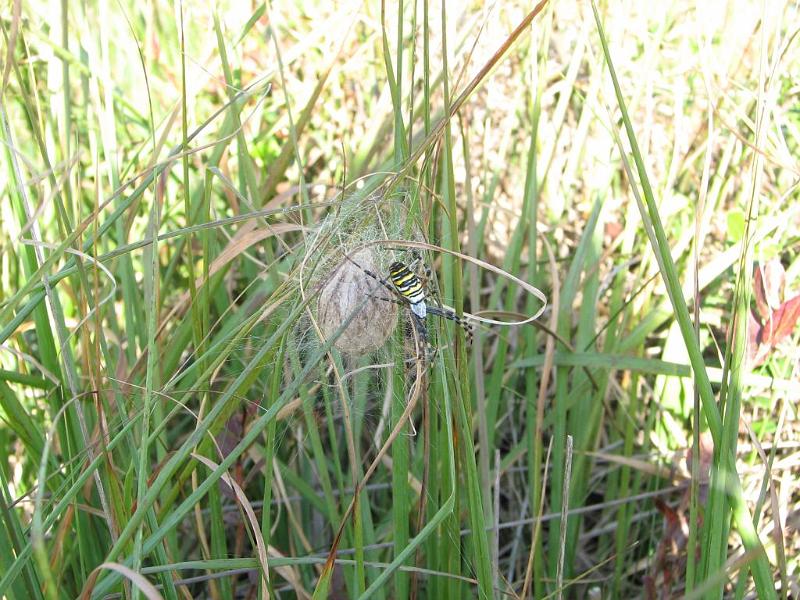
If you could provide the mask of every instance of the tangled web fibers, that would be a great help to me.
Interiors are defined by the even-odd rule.
[[[309,347],[336,336],[340,328],[352,317],[347,327],[334,342],[334,347],[350,360],[381,351],[398,324],[398,306],[387,300],[393,297],[390,291],[364,272],[364,269],[383,277],[396,252],[381,246],[380,239],[407,239],[409,229],[405,206],[406,192],[386,193],[382,190],[364,197],[357,194],[344,199],[320,224],[314,235],[308,238],[300,275],[300,290],[318,293],[312,313],[317,327],[296,332],[303,346]]]

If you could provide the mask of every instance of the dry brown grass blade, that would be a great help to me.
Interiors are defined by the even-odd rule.
[[[473,78],[451,104],[449,115],[437,122],[428,136],[411,155],[405,164],[408,166],[413,165],[444,133],[445,128],[482,81],[506,53],[523,32],[529,27],[533,20],[544,8],[549,0],[541,0],[523,19]]]
[[[245,493],[235,480],[226,472],[222,474],[221,479],[233,490],[235,495],[246,515],[252,530],[252,534],[256,544],[258,558],[261,568],[261,587],[263,600],[268,600],[269,596],[269,570],[267,558],[267,552],[257,517]],[[203,456],[196,453],[191,453],[192,457],[205,465],[213,471],[220,467],[217,463]],[[293,586],[298,594],[302,595],[302,586],[296,587],[297,581],[292,581]]]
[[[0,88],[0,97],[4,96],[9,80],[12,62],[14,59],[14,50],[19,30],[19,25],[21,18],[21,10],[22,4],[21,0],[14,0],[11,16],[11,28],[6,38],[7,48],[6,57],[2,79],[2,85]]]
[[[93,570],[87,580],[80,596],[80,600],[90,600],[91,594],[94,588],[95,583],[98,577],[103,570],[108,570],[115,571],[127,579],[137,587],[141,593],[145,595],[148,600],[163,600],[163,598],[154,585],[149,582],[144,576],[121,564],[112,562],[104,562]]]

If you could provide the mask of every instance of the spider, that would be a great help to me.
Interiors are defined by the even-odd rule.
[[[430,270],[422,261],[421,255],[416,251],[412,251],[413,259],[408,265],[399,261],[393,262],[389,268],[389,276],[388,280],[348,259],[367,275],[377,281],[395,297],[389,298],[374,296],[376,298],[410,308],[412,318],[426,348],[430,348],[428,332],[425,322],[427,315],[435,315],[452,321],[464,329],[468,344],[472,342],[473,332],[472,325],[465,319],[459,316],[452,310],[436,306],[429,305],[426,301],[425,287],[416,271],[422,265],[424,269],[426,281],[430,276]]]

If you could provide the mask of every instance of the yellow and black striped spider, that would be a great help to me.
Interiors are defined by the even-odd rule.
[[[425,287],[416,271],[421,264],[425,269],[427,279],[431,271],[422,263],[422,258],[418,252],[413,251],[413,261],[408,265],[399,261],[393,262],[389,268],[389,276],[388,280],[350,260],[354,264],[367,275],[375,280],[391,293],[395,297],[389,298],[374,296],[376,298],[403,306],[407,306],[410,310],[413,321],[421,337],[425,348],[429,348],[429,337],[425,321],[428,315],[435,315],[452,321],[464,329],[469,344],[472,340],[473,334],[472,325],[465,319],[457,315],[453,310],[431,305],[426,302]]]

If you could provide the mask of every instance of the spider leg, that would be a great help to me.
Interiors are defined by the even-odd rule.
[[[426,303],[426,309],[429,314],[433,314],[453,321],[461,327],[465,332],[468,344],[472,343],[474,331],[472,324],[468,322],[465,318],[458,316],[453,310],[442,308],[440,301],[438,306],[434,306]],[[422,278],[427,298],[431,298],[436,297],[438,302],[439,295],[437,290],[429,285],[433,272],[429,265],[422,260],[422,256],[416,248],[411,249],[413,260],[408,269],[418,270],[421,266],[423,273]]]
[[[393,298],[388,298],[380,296],[368,295],[372,297],[402,306],[412,307],[411,302],[397,290],[396,286],[386,279],[368,269],[364,268],[351,258],[345,254],[345,258],[368,276],[373,279],[390,292]],[[429,339],[429,334],[423,318],[420,317],[412,310],[409,312],[412,318],[412,325],[418,333],[421,341],[424,347],[424,361],[428,365],[432,353],[432,349]],[[422,257],[418,251],[413,250],[414,257],[413,264],[415,266],[422,262]],[[430,274],[430,269],[423,263],[426,273]],[[433,314],[439,314],[439,308]],[[456,318],[455,321],[461,323]],[[471,334],[469,337],[471,341]]]
[[[429,333],[424,321],[424,320],[414,313],[410,311],[408,312],[412,319],[412,327],[418,332],[420,341],[424,347],[425,359],[426,363],[429,363],[435,351],[429,340]],[[370,297],[407,307],[411,305],[406,301],[401,301],[396,299],[370,295]]]
[[[409,302],[397,289],[394,285],[384,278],[360,265],[346,254],[344,257],[367,275],[373,279],[390,292],[391,298],[369,294],[370,297],[389,302],[402,306],[410,306]],[[415,313],[411,312],[412,316],[417,320],[416,324],[426,345],[428,344],[428,333],[423,321],[419,319]]]
[[[432,278],[432,270],[428,264],[424,262],[421,254],[415,247],[409,250],[412,255],[412,262],[407,265],[408,269],[418,274],[421,266],[423,274],[420,278],[421,279],[425,290],[425,294],[428,298],[435,297],[438,299],[438,292],[428,284]],[[467,342],[471,346],[474,335],[474,329],[471,323],[464,318],[459,316],[452,310],[426,303],[426,310],[428,314],[433,314],[453,321],[465,331]]]
[[[432,271],[428,264],[424,262],[421,253],[415,248],[410,250],[412,256],[412,260],[407,267],[416,273],[421,266],[423,273],[423,278],[426,290],[428,281],[432,278]]]
[[[435,306],[428,306],[427,309],[428,313],[453,321],[463,329],[466,335],[467,343],[471,344],[472,342],[474,331],[472,324],[468,322],[465,318],[458,316],[454,311]]]
[[[399,300],[395,298],[388,298],[381,296],[377,296],[370,294],[368,296],[371,298],[393,303],[402,306],[408,306],[408,302]]]
[[[418,270],[421,265],[423,272],[423,282],[425,285],[432,275],[432,270],[424,261],[421,253],[418,248],[395,247],[387,247],[384,249],[396,252],[406,252],[411,254],[411,261],[407,265],[408,269],[419,275]]]
[[[345,255],[345,258],[354,265],[367,275],[376,281],[389,291],[394,295],[398,294],[395,288],[389,281],[366,268],[360,265],[347,255]]]
[[[425,365],[431,362],[435,350],[430,343],[428,330],[422,318],[412,312],[411,314],[412,320],[412,326],[416,329],[419,334],[420,341],[423,347],[424,361]]]
[[[416,248],[402,247],[390,246],[386,246],[382,249],[389,250],[395,252],[403,252],[410,253],[412,257],[412,263],[421,260],[422,258],[421,252]]]

